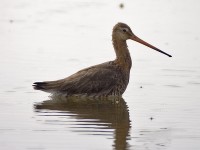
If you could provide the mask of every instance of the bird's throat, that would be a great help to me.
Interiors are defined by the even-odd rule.
[[[132,65],[132,62],[130,54],[128,48],[127,44],[125,40],[120,40],[113,38],[113,45],[115,50],[116,56],[116,60],[115,60],[117,64],[118,64],[124,68],[130,70]]]

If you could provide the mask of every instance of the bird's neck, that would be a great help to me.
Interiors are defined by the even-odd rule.
[[[132,63],[131,57],[129,52],[127,44],[125,40],[121,40],[114,38],[111,40],[113,41],[113,45],[115,50],[116,56],[116,60],[114,61],[122,67],[129,70],[131,69]]]

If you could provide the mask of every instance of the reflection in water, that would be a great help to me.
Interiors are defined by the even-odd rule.
[[[130,137],[129,136],[130,122],[128,109],[126,103],[123,98],[101,98],[97,99],[85,98],[78,98],[72,97],[74,98],[53,97],[51,99],[35,105],[35,111],[39,113],[39,116],[51,116],[55,111],[59,111],[62,117],[66,116],[64,123],[68,124],[70,119],[73,119],[72,127],[70,129],[81,134],[99,135],[106,136],[110,136],[114,139],[114,143],[113,147],[117,150],[128,149],[129,145],[127,141]],[[58,118],[55,122],[59,122]],[[71,117],[67,120],[66,118]]]

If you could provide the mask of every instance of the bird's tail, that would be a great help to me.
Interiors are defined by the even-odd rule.
[[[59,91],[59,89],[61,86],[63,81],[62,80],[58,80],[56,81],[52,81],[38,82],[33,83],[33,87],[35,90],[39,90],[47,92],[52,93]]]

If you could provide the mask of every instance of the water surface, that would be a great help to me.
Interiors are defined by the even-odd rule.
[[[155,0],[125,1],[123,10],[119,6],[120,2],[115,1],[111,2],[99,0],[91,1],[58,0],[54,1],[44,0],[27,1],[23,0],[7,1],[0,2],[0,81],[1,85],[0,96],[0,149],[4,150],[17,149],[21,150],[25,149],[52,150],[64,149],[79,150],[108,150],[113,149],[120,150],[124,149],[131,150],[199,150],[200,132],[200,90],[200,46],[199,42],[200,26],[199,18],[200,2],[196,0],[188,1]],[[76,99],[50,98],[48,93],[33,90],[31,86],[34,81],[53,80],[63,78],[85,67],[114,59],[115,55],[112,47],[111,38],[112,27],[119,21],[124,22],[131,26],[134,33],[143,39],[174,56],[170,58],[129,40],[128,44],[133,61],[129,85],[122,99]]]

